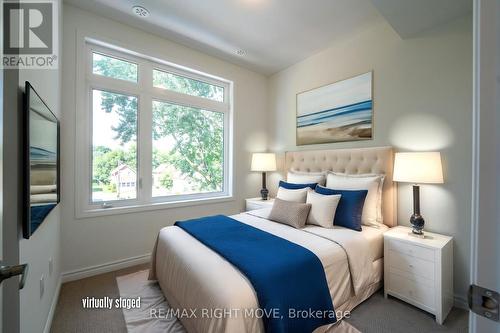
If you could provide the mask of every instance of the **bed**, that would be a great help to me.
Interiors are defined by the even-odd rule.
[[[367,173],[386,174],[382,194],[382,212],[385,226],[375,227],[363,226],[363,230],[359,232],[341,227],[327,229],[315,226],[308,226],[303,229],[296,229],[268,220],[269,208],[230,216],[236,220],[300,245],[314,253],[319,258],[324,269],[330,294],[334,305],[337,318],[341,318],[346,311],[350,311],[369,297],[382,286],[383,276],[383,232],[396,224],[396,187],[392,181],[393,151],[391,147],[288,152],[285,155],[285,171],[313,172],[330,171],[352,174],[363,174]],[[259,308],[256,293],[249,280],[237,269],[222,257],[177,226],[169,226],[160,231],[152,256],[151,279],[156,279],[172,308],[190,311],[179,318],[189,332],[264,332],[262,319],[257,316],[245,316],[231,310],[254,309]],[[323,326],[314,332],[326,331],[329,327]],[[228,309],[225,313],[220,310]]]

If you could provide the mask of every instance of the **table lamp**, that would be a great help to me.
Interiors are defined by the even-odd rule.
[[[266,187],[266,172],[271,171],[276,171],[276,157],[274,153],[254,153],[252,156],[251,171],[257,171],[262,172],[262,188],[260,192],[261,194],[262,200],[267,200],[269,192]]]
[[[441,160],[441,156],[439,152],[403,152],[395,154],[395,158],[393,180],[399,182],[413,183],[413,214],[409,220],[412,226],[412,234],[416,236],[423,237],[423,229],[425,222],[420,212],[420,201],[419,184],[434,184],[443,183],[443,177]]]

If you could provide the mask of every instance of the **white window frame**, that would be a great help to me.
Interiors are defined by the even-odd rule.
[[[183,67],[106,42],[87,37],[83,37],[77,51],[77,70],[76,95],[77,101],[75,162],[75,196],[76,200],[75,211],[76,218],[82,218],[184,206],[219,202],[232,200],[233,190],[232,104],[233,96],[233,82]],[[155,100],[218,112],[224,114],[224,150],[223,191],[159,197],[152,197],[153,178],[152,173],[152,102]],[[137,160],[136,199],[128,199],[105,202],[92,202],[92,92],[95,89],[118,93],[138,97],[137,124]],[[201,97],[189,95],[161,88],[153,87],[153,69],[159,70],[219,86],[224,89],[224,101],[220,102]],[[115,79],[92,73],[92,56],[94,52],[124,60],[138,65],[138,82]]]

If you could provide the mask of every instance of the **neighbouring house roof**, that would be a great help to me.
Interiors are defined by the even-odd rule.
[[[111,173],[111,176],[115,176],[119,173],[123,171],[127,170],[135,174],[136,172],[136,171],[128,166],[129,165],[124,164],[120,164],[117,168],[113,169]]]

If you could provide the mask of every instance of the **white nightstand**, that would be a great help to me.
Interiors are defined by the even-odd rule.
[[[274,202],[274,198],[269,198],[268,200],[264,200],[263,201],[261,197],[258,197],[254,198],[250,198],[246,199],[246,211],[254,210],[268,207],[272,207],[272,206]]]
[[[452,237],[445,236],[425,231],[425,238],[419,238],[408,235],[411,229],[407,227],[398,226],[384,233],[384,292],[385,298],[389,294],[435,315],[437,323],[442,324],[453,305],[453,250]]]

